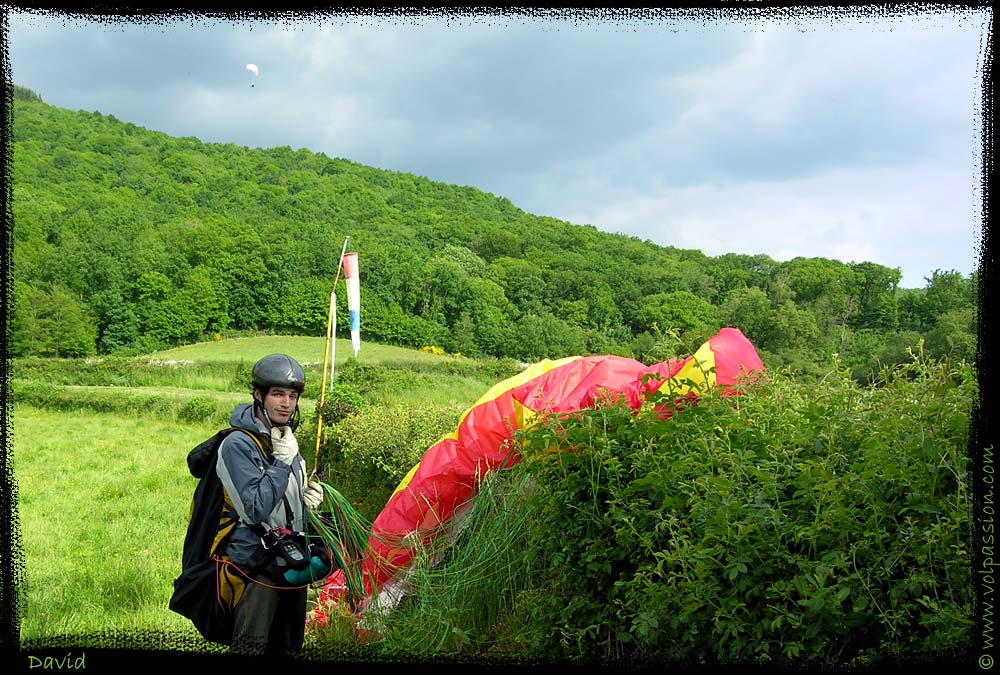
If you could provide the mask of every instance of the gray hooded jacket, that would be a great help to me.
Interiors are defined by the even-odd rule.
[[[233,562],[249,569],[267,561],[271,557],[261,541],[260,528],[252,529],[248,524],[261,526],[265,532],[275,527],[284,527],[299,532],[304,531],[304,476],[306,468],[301,455],[297,455],[291,467],[270,457],[270,431],[255,415],[253,404],[239,404],[233,411],[229,422],[232,426],[247,430],[262,440],[267,456],[263,454],[253,440],[241,433],[232,433],[226,437],[219,449],[216,470],[223,486],[239,514],[240,522],[232,533],[226,552]],[[292,516],[289,523],[285,503],[286,499]]]

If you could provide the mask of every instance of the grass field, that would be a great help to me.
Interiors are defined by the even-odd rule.
[[[54,636],[81,635],[101,631],[139,632],[153,629],[197,636],[185,618],[166,610],[173,579],[177,575],[190,500],[196,481],[185,470],[186,451],[213,431],[210,427],[122,416],[45,410],[14,404],[11,436],[18,496],[17,507],[24,566],[21,588],[21,638],[24,644]]]

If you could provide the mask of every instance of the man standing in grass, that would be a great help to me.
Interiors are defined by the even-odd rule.
[[[304,389],[304,371],[298,362],[286,354],[271,354],[260,359],[252,369],[253,402],[235,406],[229,424],[246,433],[230,433],[220,447],[216,469],[225,491],[225,503],[233,509],[238,520],[231,531],[225,553],[233,565],[223,565],[219,593],[234,606],[234,631],[231,649],[235,654],[296,656],[303,646],[307,603],[307,588],[303,586],[289,587],[282,574],[298,562],[297,554],[304,554],[308,564],[308,548],[297,534],[306,530],[305,508],[314,509],[323,501],[323,490],[318,481],[308,481],[306,467],[293,434],[300,419],[298,401]]]

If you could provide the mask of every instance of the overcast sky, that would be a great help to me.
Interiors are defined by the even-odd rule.
[[[982,73],[991,9],[888,14],[861,9],[854,15],[793,14],[761,16],[683,12],[640,17],[616,13],[483,14],[355,16],[331,13],[242,18],[193,14],[137,19],[9,10],[5,78],[33,90],[49,104],[72,110],[98,111],[158,132],[253,147],[291,146],[504,196],[525,211],[717,256],[725,253],[766,254],[780,261],[800,256],[874,262],[902,270],[902,287],[922,287],[935,268],[969,274],[977,267],[982,233]]]

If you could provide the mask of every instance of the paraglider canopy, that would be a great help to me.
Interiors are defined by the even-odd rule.
[[[259,70],[257,65],[250,63],[245,66],[246,70],[248,70],[256,78],[259,74]],[[251,87],[255,86],[253,82],[251,82]]]

